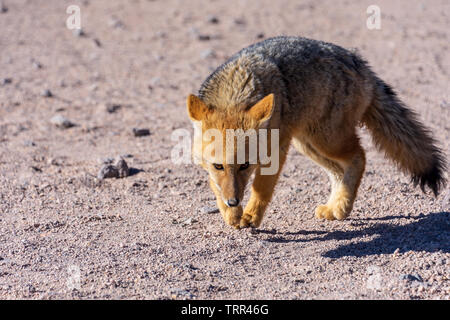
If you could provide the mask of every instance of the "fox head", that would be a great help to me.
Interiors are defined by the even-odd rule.
[[[257,153],[259,137],[262,128],[266,129],[274,109],[274,95],[270,94],[251,106],[232,106],[221,108],[209,106],[197,96],[189,95],[187,99],[187,107],[189,116],[194,124],[195,134],[193,148],[194,160],[201,165],[209,174],[211,185],[226,206],[231,207],[239,206],[243,198],[245,189],[253,172],[259,169],[260,163]]]

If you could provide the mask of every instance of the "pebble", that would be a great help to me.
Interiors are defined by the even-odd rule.
[[[102,166],[97,175],[98,179],[115,178],[123,178],[129,176],[130,172],[129,168],[125,160],[121,157],[119,157],[115,165],[110,164],[112,163],[112,162],[111,158],[105,158],[104,160],[109,162]]]
[[[235,20],[234,18],[234,23],[238,25],[245,25],[246,23],[246,21],[244,19],[240,18],[236,18]]]
[[[400,280],[413,281],[415,281],[422,282],[423,280],[420,275],[416,274],[412,275],[413,274],[401,274],[399,277]]]
[[[205,59],[210,58],[215,58],[216,56],[216,52],[215,54],[214,50],[210,49],[202,50],[200,54],[201,58]]]
[[[216,16],[212,15],[210,16],[209,16],[207,21],[212,24],[218,24],[220,22],[218,18]]]
[[[171,297],[174,299],[181,297],[187,299],[191,299],[195,298],[195,294],[194,296],[190,291],[186,289],[175,288],[171,290]]]
[[[161,78],[159,77],[153,77],[150,81],[150,85],[153,87],[157,86],[161,84]]]
[[[0,2],[0,13],[4,13],[8,12],[8,7],[6,7],[6,5],[2,2]]]
[[[52,92],[48,89],[46,89],[41,92],[41,96],[46,97],[53,97],[53,96]]]
[[[133,133],[135,137],[139,137],[146,136],[150,135],[150,133],[149,129],[143,128],[133,128]]]
[[[98,47],[101,47],[102,46],[100,40],[98,38],[94,38],[96,39],[93,39],[94,44]]]
[[[12,82],[12,78],[3,78],[0,83],[2,85],[11,84]]]
[[[73,35],[78,37],[82,37],[86,35],[83,29],[79,28],[81,29],[75,29],[72,31]]]
[[[114,165],[110,165],[104,165],[100,170],[97,175],[98,179],[117,178],[119,177],[119,171]]]
[[[129,176],[130,170],[129,172],[129,168],[126,162],[123,158],[119,158],[119,159],[115,165],[118,171],[119,178],[123,178]]]
[[[57,115],[53,117],[50,120],[51,123],[60,128],[70,128],[74,126],[75,126],[75,124],[63,116],[61,115]]]
[[[35,142],[34,142],[30,140],[26,140],[25,142],[24,140],[24,146],[28,146],[33,147],[31,146],[36,146]]]
[[[32,64],[34,68],[38,69],[42,69],[42,65],[41,63],[37,61],[33,61]]]
[[[109,113],[114,113],[122,107],[122,105],[117,103],[108,103],[104,106],[106,107],[106,111]]]
[[[203,214],[214,214],[219,212],[219,209],[215,207],[205,206],[203,207],[202,207],[198,210]]]
[[[114,28],[124,28],[124,26],[123,22],[116,17],[112,17],[109,22],[109,25]]]
[[[450,189],[448,189],[442,201],[442,211],[447,212],[449,212],[450,210]]]
[[[393,256],[396,257],[398,257],[400,253],[400,249],[398,248],[393,252]]]
[[[203,41],[207,41],[211,40],[211,36],[209,35],[199,34],[197,37],[198,40]]]
[[[182,226],[191,225],[194,223],[198,222],[197,220],[191,217],[187,219],[182,222],[181,223]]]

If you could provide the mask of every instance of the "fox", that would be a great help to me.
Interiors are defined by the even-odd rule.
[[[419,185],[423,193],[428,187],[436,196],[447,183],[446,172],[447,164],[442,151],[428,128],[418,119],[418,115],[401,101],[392,87],[378,77],[356,50],[349,50],[331,43],[294,36],[281,36],[267,39],[249,46],[235,54],[208,76],[199,89],[197,95],[189,94],[187,98],[187,113],[199,135],[193,141],[193,156],[208,173],[210,186],[217,199],[217,205],[225,222],[236,229],[260,226],[273,194],[290,146],[309,158],[325,170],[331,182],[331,192],[327,202],[315,207],[315,216],[320,219],[333,220],[342,220],[348,217],[352,209],[365,168],[366,157],[357,132],[358,127],[366,127],[371,135],[375,146],[403,172],[410,175],[415,186]],[[226,139],[226,130],[254,130],[259,140],[261,129],[278,132],[278,141],[274,148],[267,138],[264,146],[271,154],[276,151],[278,155],[278,168],[273,174],[262,174],[262,170],[269,165],[258,159],[250,164],[247,140],[244,158],[238,164],[236,147],[226,148],[232,142]],[[212,140],[204,135],[210,129],[222,134],[222,150],[214,150],[209,157],[204,150]],[[244,210],[242,204],[245,188],[251,183],[251,193]],[[218,152],[228,149],[232,152]]]

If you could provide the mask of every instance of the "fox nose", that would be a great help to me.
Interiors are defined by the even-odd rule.
[[[227,205],[230,207],[234,207],[238,206],[239,202],[239,199],[235,198],[232,198],[227,200]]]

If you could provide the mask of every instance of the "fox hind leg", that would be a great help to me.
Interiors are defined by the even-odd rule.
[[[364,152],[356,138],[355,148],[351,152],[347,152],[346,155],[338,160],[327,157],[318,152],[314,147],[307,143],[303,143],[297,139],[293,140],[295,146],[300,152],[309,157],[315,162],[325,169],[330,179],[331,185],[331,193],[326,204],[320,205],[316,208],[315,213],[317,218],[331,220],[337,219],[342,220],[346,218],[352,210],[357,191],[365,168],[365,157]]]

